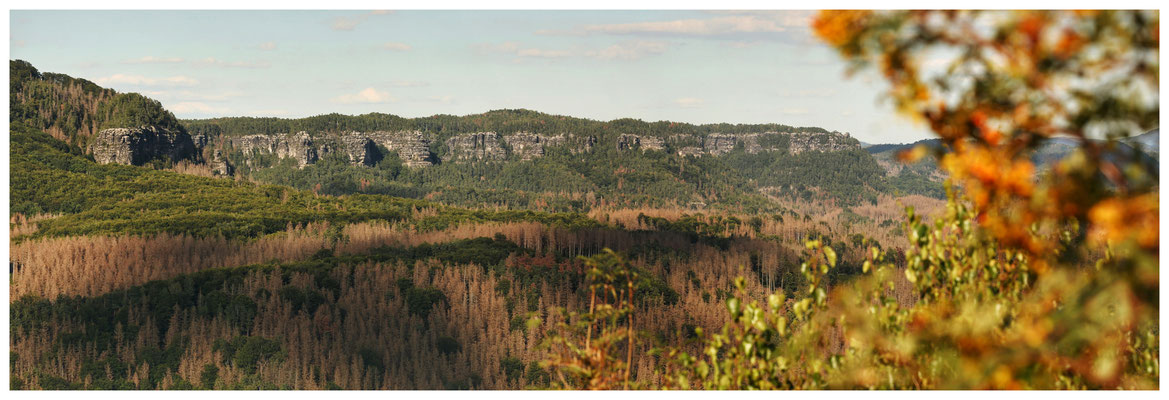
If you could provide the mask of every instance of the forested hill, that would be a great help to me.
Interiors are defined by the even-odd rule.
[[[742,133],[787,132],[829,133],[826,129],[815,127],[797,127],[780,124],[694,124],[666,121],[650,122],[629,118],[605,121],[550,114],[524,109],[500,109],[478,114],[458,116],[444,114],[417,118],[407,118],[381,113],[372,113],[354,116],[334,113],[298,119],[241,117],[185,120],[181,121],[193,134],[226,135],[238,136],[243,135],[288,133],[300,131],[326,133],[415,130],[444,134],[479,132],[493,132],[504,134],[523,132],[553,134],[569,132],[580,135],[608,135],[618,133],[630,133],[663,137],[674,134],[706,135],[712,133]]]
[[[601,121],[522,110],[497,110],[475,115],[407,118],[377,113],[354,116],[332,114],[296,119],[242,117],[179,121],[156,101],[134,93],[118,93],[82,79],[40,71],[25,61],[11,61],[11,120],[59,138],[100,163],[119,163],[167,168],[183,160],[203,166],[207,174],[235,175],[264,183],[290,186],[327,195],[376,194],[438,201],[449,205],[554,211],[584,211],[597,207],[673,207],[754,211],[782,209],[773,198],[803,199],[845,206],[874,201],[880,193],[940,193],[937,180],[908,180],[888,174],[850,135],[815,127],[797,127],[779,124],[695,124],[627,119]]]
[[[72,145],[87,148],[92,138],[102,129],[148,125],[182,132],[182,126],[170,111],[165,110],[159,102],[136,93],[119,93],[111,89],[103,88],[90,81],[57,73],[41,72],[28,62],[20,60],[10,60],[10,123],[20,123],[45,132]]]

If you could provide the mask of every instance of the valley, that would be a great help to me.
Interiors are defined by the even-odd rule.
[[[515,389],[550,385],[550,371],[539,365],[547,352],[540,345],[562,320],[556,309],[581,307],[586,271],[578,258],[616,249],[644,274],[637,293],[647,310],[645,346],[687,343],[687,328],[715,329],[726,321],[721,311],[735,276],[748,276],[751,296],[777,291],[795,294],[804,283],[798,267],[805,238],[816,237],[836,245],[843,263],[833,279],[844,280],[858,272],[868,245],[907,246],[899,224],[904,205],[934,213],[943,203],[934,197],[890,194],[877,164],[848,134],[778,125],[701,126],[628,120],[601,122],[512,109],[471,116],[405,119],[383,114],[355,116],[328,115],[297,120],[261,119],[175,120],[155,102],[102,89],[80,79],[38,72],[18,60],[11,67],[27,75],[12,84],[27,118],[14,120],[12,135],[12,248],[13,382],[23,388],[408,389],[476,388]],[[45,115],[36,103],[86,104],[75,114]],[[659,364],[645,359],[637,368],[639,381],[660,383]],[[49,91],[64,97],[36,97]]]

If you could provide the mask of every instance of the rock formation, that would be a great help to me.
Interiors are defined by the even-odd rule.
[[[214,173],[218,175],[229,176],[234,175],[234,167],[226,159],[223,155],[221,150],[217,149],[213,151],[213,155],[211,159],[208,163],[208,165]]]
[[[703,149],[705,153],[716,156],[725,154],[731,152],[739,141],[739,137],[733,134],[712,133],[707,136],[703,143]]]
[[[846,133],[764,132],[760,133],[730,134],[726,133],[711,133],[705,136],[685,134],[675,134],[664,139],[652,136],[642,136],[631,134],[622,134],[617,137],[616,146],[618,150],[625,151],[639,149],[643,151],[658,150],[665,150],[667,143],[678,155],[689,156],[719,156],[729,153],[741,144],[746,152],[751,154],[774,151],[785,151],[791,154],[797,154],[808,151],[841,151],[860,147],[859,143]]]
[[[415,131],[399,131],[395,132],[379,131],[366,134],[376,145],[384,148],[389,151],[396,152],[405,165],[411,168],[425,167],[435,164],[435,158],[430,149],[431,137],[416,129]]]
[[[531,160],[545,155],[546,148],[556,146],[560,146],[565,144],[566,138],[564,134],[553,136],[549,136],[522,132],[511,135],[504,136],[504,140],[510,149],[512,154],[516,155],[523,160]]]
[[[168,158],[173,161],[185,160],[193,158],[195,154],[195,147],[190,135],[181,131],[175,131],[153,126],[144,126],[133,128],[114,128],[102,130],[94,138],[89,150],[97,162],[102,164],[115,163],[130,165],[142,165],[154,159],[161,158]]]
[[[293,158],[301,168],[309,164],[313,164],[320,158],[313,139],[304,131],[293,134],[284,133],[273,135],[250,135],[239,137],[230,137],[225,140],[229,146],[240,151],[246,156],[250,156],[254,154],[274,154],[280,158]]]
[[[788,134],[790,138],[789,151],[793,154],[797,154],[808,151],[818,151],[823,152],[848,150],[854,148],[860,148],[859,142],[848,134],[832,133],[823,134],[817,133],[798,132]]]
[[[376,143],[367,136],[359,132],[351,132],[340,136],[341,147],[345,152],[351,163],[361,165],[370,166],[374,165],[384,157],[378,148]]]
[[[626,150],[639,149],[642,151],[660,151],[665,149],[665,139],[653,136],[642,136],[631,134],[622,134],[618,136],[616,145],[618,150]]]
[[[199,137],[198,141],[217,148],[241,150],[246,158],[256,154],[272,154],[282,158],[295,158],[299,167],[314,163],[331,152],[340,152],[354,165],[374,166],[386,156],[387,152],[396,153],[406,166],[413,168],[430,166],[439,161],[431,145],[435,134],[416,131],[399,131],[351,132],[339,134],[310,134],[303,132],[292,134],[257,135],[217,138]],[[676,134],[665,137],[647,135],[621,134],[615,137],[615,146],[620,151],[671,151],[684,156],[721,156],[731,152],[740,145],[749,153],[780,151],[793,154],[809,151],[836,151],[859,148],[859,143],[848,135],[839,133],[765,132],[740,134],[712,133],[704,135],[690,134]],[[552,148],[566,149],[573,154],[592,152],[598,141],[597,136],[563,133],[554,135],[524,132],[502,135],[495,132],[476,132],[452,135],[443,140],[442,162],[484,162],[514,159],[531,160],[546,156]],[[217,165],[220,170],[231,167]]]
[[[506,159],[507,155],[504,149],[500,144],[498,136],[495,132],[478,132],[474,133],[457,135],[448,139],[445,143],[447,148],[447,154],[443,161],[495,160],[501,160]]]

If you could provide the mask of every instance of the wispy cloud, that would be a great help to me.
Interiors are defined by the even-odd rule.
[[[124,60],[121,62],[124,64],[171,64],[184,62],[184,58],[174,57],[165,57],[145,56],[140,58]]]
[[[331,102],[343,104],[362,104],[385,103],[391,102],[395,100],[388,92],[369,87],[354,94],[345,94],[331,99]]]
[[[263,51],[271,51],[276,50],[278,46],[277,45],[276,43],[272,41],[267,41],[269,42],[265,42],[258,45],[257,48]]]
[[[337,31],[352,31],[362,22],[369,17],[364,15],[357,17],[335,17],[331,24],[331,29]]]
[[[695,108],[700,107],[704,104],[704,100],[699,98],[691,97],[684,97],[682,98],[678,98],[673,101],[675,105],[684,108]]]
[[[423,100],[445,104],[453,104],[455,101],[455,97],[448,95],[441,96],[428,96]]]
[[[648,55],[655,55],[664,53],[668,47],[667,42],[655,41],[632,41],[615,44],[600,50],[586,51],[583,55],[601,59],[628,59],[626,60],[638,59]]]
[[[156,78],[139,75],[115,74],[110,76],[96,79],[95,82],[104,86],[113,85],[148,86],[163,86],[167,87],[184,86],[188,87],[199,85],[196,79],[185,76],[176,76]]]
[[[280,109],[265,109],[263,110],[253,110],[248,113],[248,115],[261,116],[283,116],[291,114],[288,110]]]
[[[410,87],[422,87],[429,86],[429,82],[417,81],[395,81],[387,83],[390,87],[399,87],[403,88]]]
[[[587,25],[582,28],[585,32],[591,32],[617,34],[656,33],[682,34],[689,35],[715,35],[732,33],[785,32],[789,28],[773,20],[768,20],[751,16],[730,16],[705,19],[691,19],[667,21],[595,25]]]
[[[780,110],[781,113],[787,115],[805,115],[810,114],[810,110],[806,108],[798,107],[794,107],[790,108],[784,108]]]
[[[810,88],[812,89],[790,90],[786,90],[781,93],[785,97],[799,97],[803,98],[830,97],[834,96],[839,92],[834,88]]]
[[[520,48],[519,43],[510,41],[497,44],[483,43],[473,45],[472,47],[477,54],[484,55],[494,53],[516,53]]]
[[[219,59],[212,57],[208,57],[193,62],[194,65],[204,67],[214,67],[237,68],[268,68],[272,65],[265,61],[228,61]]]
[[[385,50],[396,51],[408,51],[412,50],[412,46],[408,44],[404,43],[396,42],[386,42],[380,47]]]
[[[528,58],[558,59],[577,57],[607,60],[615,59],[634,60],[650,55],[657,55],[665,52],[669,46],[668,42],[658,41],[648,41],[639,40],[621,42],[602,48],[549,49],[523,46],[516,42],[505,42],[497,44],[480,44],[473,47],[478,54],[506,54],[515,56],[517,59]]]
[[[549,58],[560,58],[573,56],[573,52],[566,50],[547,49],[529,48],[522,49],[519,49],[516,53],[517,56],[522,57]]]
[[[393,11],[385,10],[377,10],[349,17],[343,17],[341,16],[333,18],[330,24],[331,29],[337,31],[351,31],[364,22],[373,16],[393,14]]]
[[[733,48],[747,48],[752,47],[760,43],[759,41],[733,41],[725,44],[725,46]]]
[[[811,19],[812,13],[805,11],[733,11],[712,13],[712,17],[610,24],[594,24],[582,25],[565,30],[539,30],[536,34],[553,35],[584,35],[597,34],[620,35],[637,35],[671,37],[702,37],[734,40],[742,46],[757,40],[791,39],[805,36]]]

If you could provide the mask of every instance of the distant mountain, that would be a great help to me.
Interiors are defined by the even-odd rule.
[[[870,154],[874,154],[887,152],[891,150],[899,150],[911,148],[919,144],[927,145],[928,147],[935,148],[942,146],[941,139],[924,139],[912,143],[902,144],[875,144],[865,148]]]
[[[1143,163],[1159,164],[1159,128],[1143,134],[1119,140],[1111,148],[1107,149],[1106,158],[1113,159],[1128,159],[1130,154],[1137,153],[1137,158]],[[877,144],[865,148],[887,171],[889,176],[897,176],[902,173],[903,167],[896,159],[897,153],[920,144],[933,148],[944,146],[940,139],[926,139],[907,144]],[[1057,137],[1046,140],[1032,155],[1032,161],[1042,169],[1066,157],[1079,146],[1079,140],[1068,137]],[[907,170],[914,174],[926,177],[938,178],[936,163],[919,162]]]

